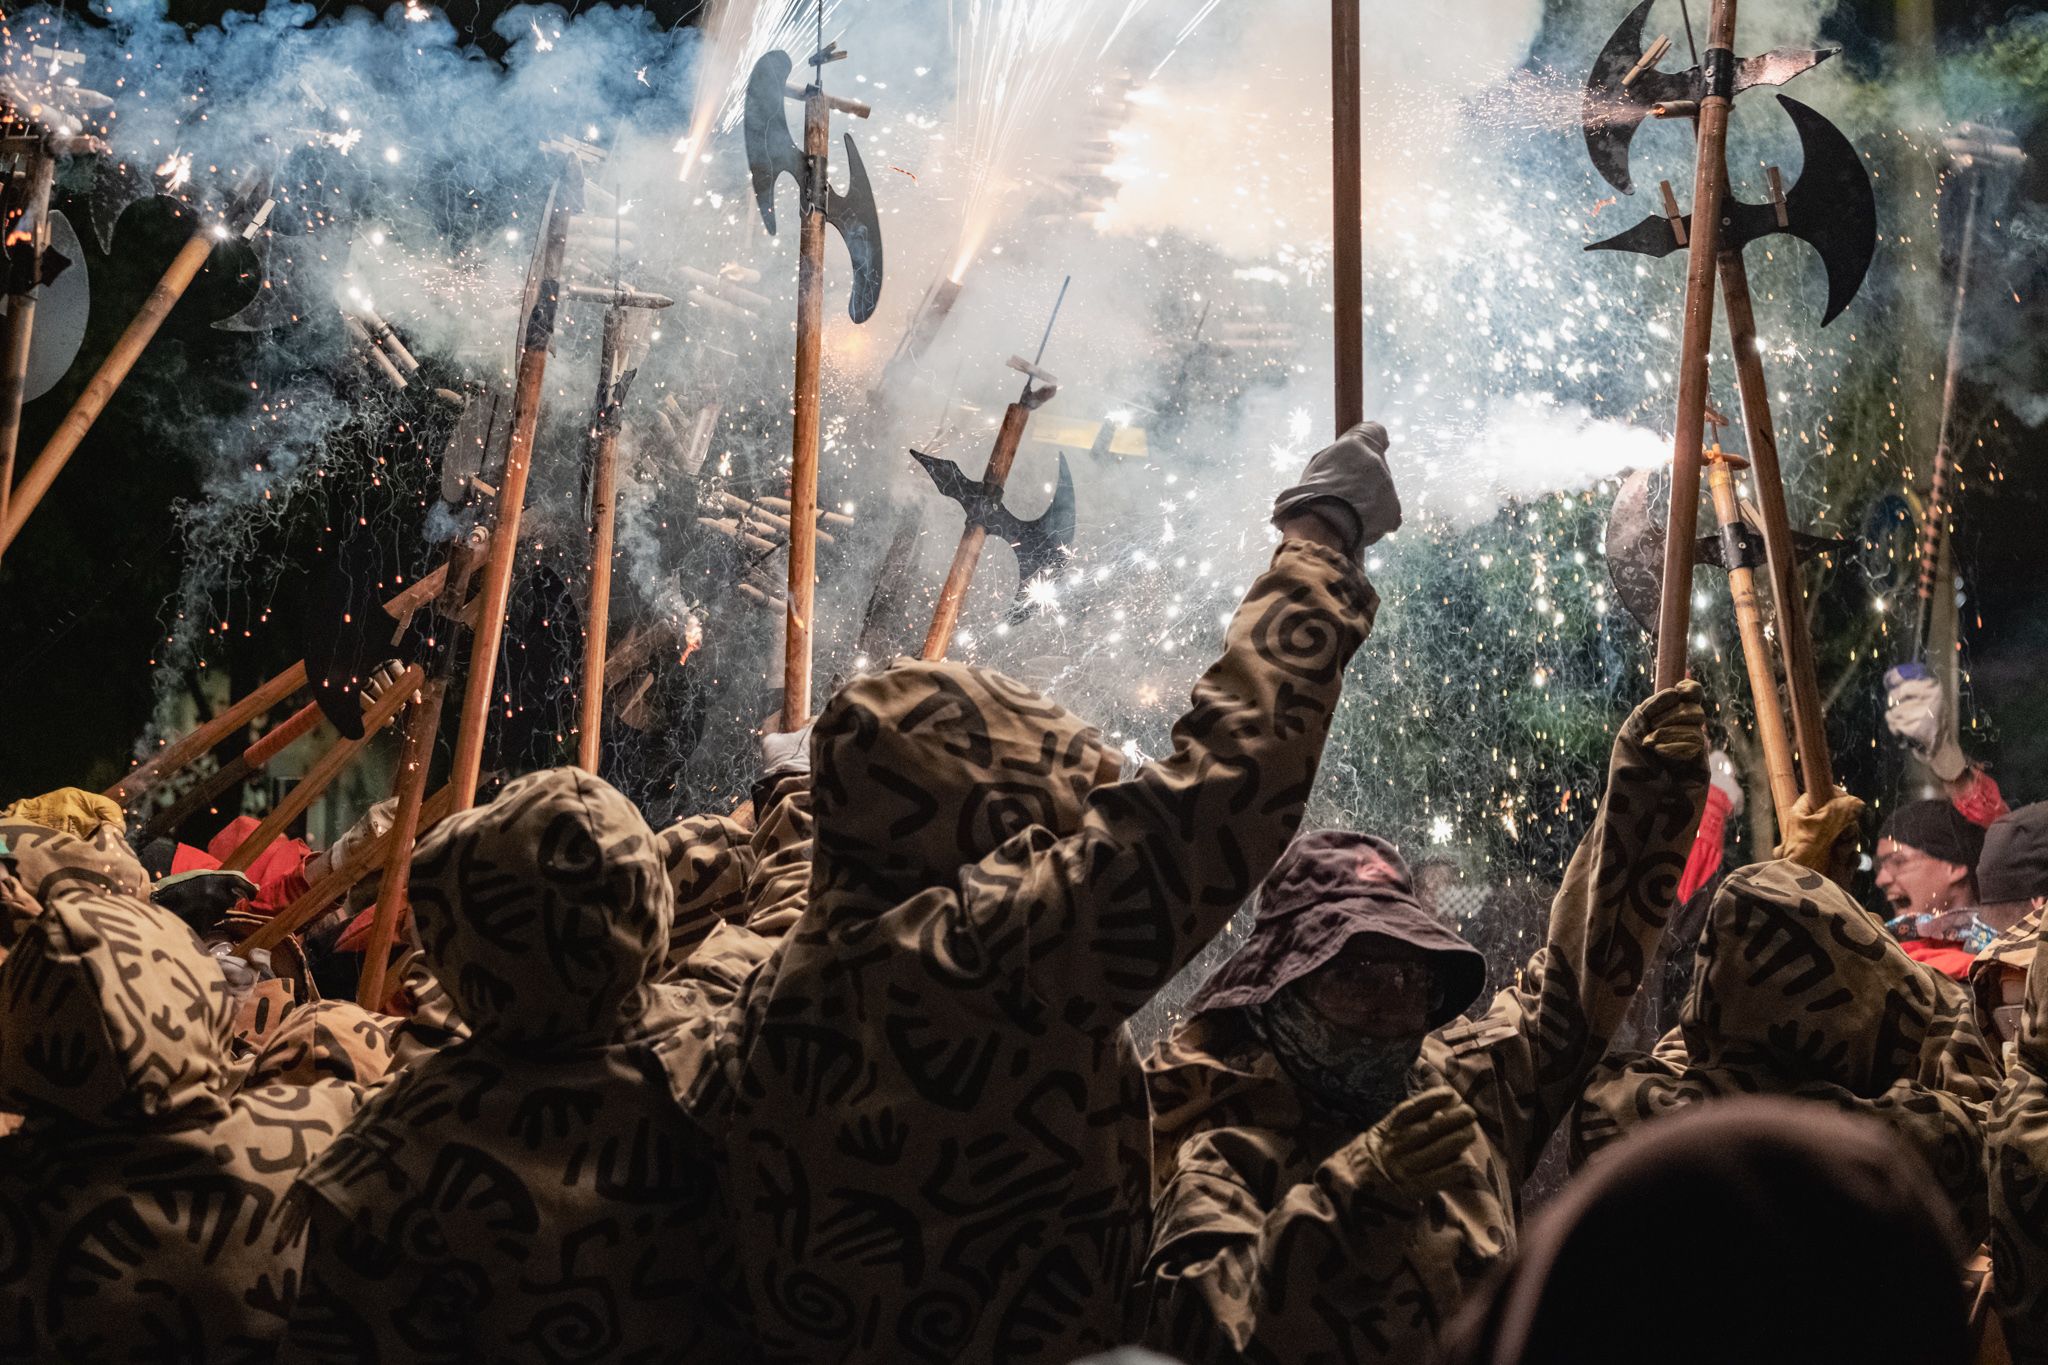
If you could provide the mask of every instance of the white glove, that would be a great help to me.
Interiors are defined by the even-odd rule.
[[[1724,750],[1715,749],[1709,756],[1709,773],[1711,786],[1724,794],[1729,804],[1728,814],[1730,818],[1741,815],[1745,806],[1745,795],[1740,780],[1740,774],[1729,755]]]
[[[759,781],[810,772],[810,740],[814,722],[807,722],[794,732],[770,732],[761,736],[762,768]]]
[[[1959,748],[1948,736],[1946,725],[1947,699],[1941,682],[1918,671],[1894,667],[1886,673],[1886,722],[1889,732],[1945,782],[1953,781],[1964,774],[1969,764]]]

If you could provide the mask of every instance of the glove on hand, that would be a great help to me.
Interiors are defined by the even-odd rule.
[[[1824,875],[1834,876],[1834,848],[1844,834],[1856,828],[1865,809],[1865,803],[1838,787],[1834,796],[1816,810],[1809,796],[1803,792],[1784,818],[1780,843],[1773,854],[1778,858],[1792,861]]]
[[[1740,773],[1726,751],[1716,749],[1709,756],[1710,785],[1724,794],[1729,804],[1728,816],[1733,817],[1741,815],[1745,805],[1745,794],[1740,781]]]
[[[1306,510],[1324,518],[1345,543],[1345,551],[1356,563],[1362,559],[1363,550],[1400,526],[1403,514],[1384,456],[1389,442],[1384,426],[1368,421],[1353,428],[1309,460],[1299,484],[1282,492],[1275,500],[1272,517],[1275,526]]]
[[[1403,1101],[1377,1123],[1353,1140],[1347,1151],[1358,1183],[1383,1188],[1410,1199],[1421,1200],[1449,1185],[1458,1176],[1464,1151],[1480,1139],[1478,1116],[1449,1086],[1435,1086]]]
[[[1968,767],[1966,758],[1948,734],[1945,724],[1946,698],[1943,686],[1916,664],[1889,669],[1886,675],[1886,722],[1888,730],[1945,783],[1961,777]]]
[[[791,732],[768,732],[761,736],[762,768],[758,781],[810,772],[810,742],[814,720]]]
[[[1666,762],[1682,764],[1703,764],[1708,750],[1703,688],[1697,681],[1686,678],[1673,687],[1654,694],[1635,709],[1622,726],[1621,741],[1634,742]]]

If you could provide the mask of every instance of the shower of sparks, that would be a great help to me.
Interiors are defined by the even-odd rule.
[[[708,147],[713,135],[730,134],[743,118],[747,80],[761,57],[772,50],[789,50],[799,63],[810,55],[820,20],[818,4],[824,4],[823,22],[829,35],[837,26],[840,0],[714,0],[703,25],[690,123],[672,148],[681,158],[679,178],[687,182],[709,154]]]

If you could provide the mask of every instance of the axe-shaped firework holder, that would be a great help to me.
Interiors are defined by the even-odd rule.
[[[941,493],[961,503],[967,521],[937,602],[920,657],[929,661],[945,658],[989,532],[995,530],[1015,546],[1019,561],[1020,591],[1034,578],[1060,563],[1072,540],[1072,484],[1062,454],[1055,502],[1036,522],[1022,522],[1003,505],[1005,487],[1031,413],[1051,398],[1058,388],[1055,377],[1038,368],[1071,277],[1064,281],[1038,350],[1038,359],[1028,363],[1015,356],[1008,363],[1026,376],[1019,398],[1006,407],[981,481],[971,484],[953,462],[912,450],[912,454],[926,470]]]
[[[206,262],[215,244],[231,235],[228,228],[209,224],[202,217],[180,250],[9,497],[4,515],[0,515],[0,556],[4,554],[164,322]],[[267,198],[255,210],[240,235],[248,239],[261,229],[274,205]]]
[[[851,134],[844,135],[849,189],[843,197],[831,185],[827,174],[830,146],[830,113],[835,110],[865,119],[871,111],[861,102],[828,96],[823,89],[824,66],[848,55],[822,39],[823,5],[819,6],[819,45],[810,60],[812,83],[798,91],[788,83],[792,60],[782,51],[766,52],[750,74],[745,107],[745,138],[752,183],[765,227],[775,233],[774,194],[780,175],[789,174],[797,182],[801,215],[790,488],[791,510],[785,624],[783,727],[792,732],[808,718],[810,706],[820,417],[824,236],[827,224],[839,231],[854,269],[848,316],[858,325],[871,316],[879,296],[883,266],[879,221],[868,177]],[[787,98],[800,98],[805,113],[802,148],[791,139],[783,105]]]
[[[624,403],[637,373],[639,354],[646,348],[646,307],[629,302],[628,291],[622,291],[605,309],[597,390],[586,452],[585,483],[591,542],[590,584],[585,619],[585,644],[579,704],[578,766],[596,775],[600,757],[617,501],[617,458]],[[641,299],[659,299],[654,295],[633,295]]]
[[[1668,43],[1661,41],[1627,61],[1627,49],[1639,47],[1646,3],[1636,8],[1604,51],[1588,83],[1585,102],[1587,137],[1596,165],[1618,190],[1633,191],[1626,163],[1628,136],[1602,143],[1603,131],[1614,129],[1618,90],[1648,80],[1645,94],[1670,95],[1669,81],[1692,85],[1697,97],[1651,99],[1649,113],[1695,119],[1698,152],[1691,216],[1681,215],[1668,186],[1664,187],[1666,211],[1587,249],[1621,249],[1659,257],[1684,247],[1689,255],[1670,508],[1658,623],[1656,684],[1669,687],[1684,675],[1707,397],[1707,362],[1717,281],[1726,313],[1764,540],[1804,790],[1816,804],[1833,795],[1833,776],[1813,655],[1742,249],[1749,240],[1777,231],[1799,236],[1819,251],[1830,282],[1826,323],[1839,314],[1859,288],[1875,248],[1875,207],[1866,172],[1847,141],[1820,114],[1780,95],[1799,132],[1807,158],[1797,185],[1784,192],[1773,168],[1771,203],[1751,206],[1728,197],[1725,152],[1729,108],[1735,91],[1748,85],[1781,83],[1825,58],[1825,52],[1781,52],[1741,63],[1733,55],[1736,0],[1713,0],[1707,52],[1695,74],[1671,78],[1653,68]]]
[[[474,804],[504,627],[548,359],[556,330],[563,267],[571,221],[581,207],[581,173],[574,158],[568,161],[551,197],[523,312],[504,465],[487,558],[483,567],[466,690],[463,696],[450,779],[456,812],[467,810]]]

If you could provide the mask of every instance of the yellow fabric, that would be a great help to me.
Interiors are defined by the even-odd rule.
[[[111,799],[97,793],[74,787],[64,787],[38,796],[22,798],[0,811],[0,817],[25,820],[83,838],[89,838],[100,824],[124,825],[122,808]]]

